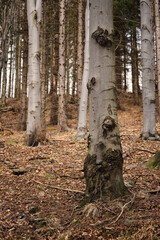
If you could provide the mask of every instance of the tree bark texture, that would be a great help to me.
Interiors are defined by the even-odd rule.
[[[159,138],[156,129],[155,105],[155,86],[154,82],[153,65],[154,61],[153,54],[153,46],[152,25],[151,4],[151,0],[142,0],[140,1],[141,21],[141,46],[142,68],[142,86],[143,108],[143,130],[141,135],[143,139],[147,139],[154,140],[157,138]]]
[[[58,113],[58,127],[59,131],[63,131],[67,130],[67,120],[66,115],[65,96],[65,0],[60,0],[59,19],[59,94]]]
[[[89,0],[87,2],[86,8],[85,19],[85,40],[84,59],[84,65],[82,83],[82,88],[80,102],[79,111],[79,115],[77,133],[77,140],[82,140],[86,139],[87,135],[87,112],[88,94],[87,85],[89,77]]]
[[[81,94],[82,83],[83,67],[83,33],[82,35],[83,31],[83,0],[79,0],[78,3],[78,40],[77,57],[77,72],[78,88],[78,100],[80,100]]]
[[[28,63],[28,33],[27,16],[27,1],[25,1],[24,13],[23,26],[24,31],[23,38],[23,64],[22,81],[22,86],[21,103],[21,108],[19,124],[19,130],[25,131],[26,130],[27,122],[26,124],[27,118],[27,81]]]
[[[156,40],[156,50],[157,66],[157,70],[158,86],[158,96],[159,112],[159,123],[160,121],[160,21],[159,6],[159,0],[154,0],[155,18],[155,24]]]
[[[124,183],[122,173],[123,160],[117,118],[116,94],[115,71],[114,46],[112,37],[113,27],[113,1],[111,0],[89,0],[90,12],[90,70],[88,88],[90,95],[90,134],[88,140],[88,148],[89,146],[88,154],[85,160],[84,167],[84,171],[86,182],[86,201],[90,202],[100,198],[104,200],[110,200],[124,195],[129,193]]]
[[[131,59],[132,63],[132,83],[133,87],[134,103],[135,105],[139,105],[139,88],[138,71],[138,61],[137,57],[138,59],[137,50],[137,41],[136,30],[136,26],[133,26],[132,43],[132,52],[131,56],[132,60]]]
[[[28,0],[27,1],[27,10],[28,20],[29,42],[29,54],[28,75],[28,115],[27,124],[26,143],[27,145],[32,146],[37,145],[41,138],[41,120],[40,122],[41,114],[41,99],[40,88],[41,84],[40,77],[40,30],[42,5],[41,0],[32,1]]]

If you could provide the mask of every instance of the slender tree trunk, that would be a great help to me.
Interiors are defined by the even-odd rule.
[[[90,8],[90,79],[88,86],[90,94],[90,132],[88,144],[89,146],[88,154],[84,164],[84,171],[86,182],[86,201],[90,202],[100,198],[104,200],[108,200],[123,196],[124,195],[129,193],[123,182],[122,169],[123,163],[122,152],[118,127],[117,117],[116,98],[115,73],[115,65],[113,39],[110,34],[113,32],[113,1],[111,0],[89,0]]]
[[[27,16],[27,0],[25,2],[24,12],[23,27],[24,32],[23,37],[23,64],[22,81],[22,86],[21,103],[21,107],[19,123],[18,129],[23,131],[27,130],[26,129],[27,122],[26,124],[27,118],[27,81],[28,63],[28,33]]]
[[[77,59],[77,33],[75,28],[74,33],[74,42],[73,57],[73,64],[72,79],[73,79],[72,82],[72,95],[71,102],[75,103],[73,102],[75,102],[76,89],[77,77],[77,73],[76,75],[77,71],[77,67],[76,69],[77,63],[76,65]]]
[[[15,98],[20,99],[20,63],[21,65],[20,56],[20,36],[18,35],[16,39],[16,71],[15,86]]]
[[[160,121],[160,21],[159,6],[159,0],[154,0],[155,6],[155,26],[156,30],[155,28],[156,34],[156,50],[157,66],[157,70],[158,86],[158,96],[159,112],[159,123]]]
[[[11,47],[10,54],[10,62],[9,75],[9,79],[8,94],[9,99],[11,96],[11,90],[12,76],[12,69],[13,55],[13,42],[12,37],[10,34],[11,41],[10,42],[11,44],[10,49]]]
[[[5,50],[3,65],[3,77],[2,92],[2,100],[1,98],[2,103],[2,107],[6,106],[6,95],[7,79],[7,62],[8,58],[6,54],[7,54],[7,49],[8,49],[7,45],[7,41],[5,41],[4,46],[5,46]]]
[[[141,21],[141,45],[142,67],[142,86],[143,108],[143,130],[141,135],[143,139],[147,140],[148,139],[152,140],[159,139],[156,129],[155,107],[155,88],[153,70],[153,46],[152,25],[151,8],[151,4],[150,0],[142,0],[140,1]]]
[[[118,47],[116,51],[116,58],[115,56],[116,64],[115,68],[116,74],[116,83],[117,89],[122,90],[122,52],[120,47]]]
[[[67,35],[66,40],[66,66],[67,78],[67,82],[66,86],[67,86],[66,92],[67,96],[67,99],[69,99],[70,78],[70,19],[68,15],[67,19],[66,30],[67,30],[66,35]],[[69,5],[70,3],[70,1],[68,1],[67,4]],[[69,6],[68,7],[68,12],[69,10]]]
[[[59,55],[59,34],[57,34],[59,31],[59,6],[58,1],[55,6],[55,10],[54,27],[53,37],[52,48],[52,78],[51,101],[52,106],[51,104],[50,120],[50,124],[57,125],[58,123],[58,97],[57,93],[58,75]]]
[[[42,31],[42,60],[41,81],[41,124],[42,132],[41,136],[44,140],[46,137],[46,123],[45,119],[46,103],[46,97],[47,89],[46,85],[48,85],[48,81],[46,84],[46,2],[44,2],[43,5],[43,14]]]
[[[83,34],[82,36],[83,30],[83,0],[79,0],[78,3],[78,40],[77,57],[77,72],[78,88],[78,100],[80,100],[82,84],[83,65]]]
[[[30,146],[34,146],[38,144],[41,140],[41,99],[40,88],[41,84],[40,77],[40,34],[41,12],[41,4],[42,6],[41,0],[37,0],[33,1],[27,0],[27,9],[28,19],[29,41],[29,56],[28,77],[28,112],[27,127],[26,140],[25,138],[26,145]]]
[[[124,58],[123,67],[124,71],[123,69],[124,73],[124,89],[126,92],[127,88],[127,65],[126,67],[127,59],[126,51],[126,47],[124,44],[123,48],[123,52]]]
[[[87,135],[87,110],[88,94],[87,85],[89,77],[89,0],[87,2],[86,8],[85,19],[85,41],[84,60],[84,68],[83,73],[82,88],[80,101],[79,114],[78,124],[77,133],[77,140],[81,140],[86,139]]]
[[[139,89],[138,72],[137,55],[137,47],[136,30],[136,26],[133,27],[132,44],[132,83],[133,87],[134,103],[135,105],[139,105],[139,94],[138,96]]]
[[[60,5],[59,22],[60,22],[59,29],[59,94],[58,113],[58,127],[59,131],[66,131],[67,129],[67,120],[66,115],[65,96],[65,0],[60,0]]]

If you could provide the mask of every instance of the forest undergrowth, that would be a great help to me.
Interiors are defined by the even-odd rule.
[[[146,240],[144,239],[156,240],[160,239],[160,168],[150,169],[145,164],[160,148],[160,143],[156,141],[145,141],[139,138],[142,128],[142,106],[137,106],[133,105],[133,99],[131,94],[125,95],[125,99],[122,95],[120,101],[121,108],[118,112],[119,125],[124,159],[124,181],[131,193],[131,195],[121,199],[117,199],[109,202],[103,202],[99,201],[92,205],[87,209],[83,203],[85,187],[85,183],[83,169],[83,164],[87,151],[87,141],[79,142],[75,141],[77,118],[75,105],[70,105],[70,118],[69,123],[70,131],[62,133],[57,132],[56,126],[47,125],[47,137],[48,141],[43,144],[36,147],[28,147],[24,145],[25,132],[16,131],[19,119],[19,102],[8,99],[8,106],[4,109],[0,109],[0,239],[9,240],[23,239],[34,240],[49,240],[53,239],[62,240],[78,240],[82,239],[86,240],[90,239],[95,240],[111,239]],[[160,133],[160,124],[157,123],[157,128]]]

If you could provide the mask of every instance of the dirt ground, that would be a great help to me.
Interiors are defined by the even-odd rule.
[[[62,240],[96,240],[111,239],[146,240],[144,239],[156,240],[160,239],[160,169],[149,169],[145,165],[148,159],[153,156],[156,151],[160,150],[160,143],[155,141],[145,141],[138,138],[141,132],[142,126],[142,106],[134,106],[132,96],[128,95],[121,99],[121,105],[123,110],[118,111],[119,124],[124,160],[124,180],[132,195],[127,197],[109,202],[97,202],[93,205],[90,205],[90,209],[94,209],[94,216],[89,213],[83,203],[85,187],[85,183],[83,171],[83,164],[87,151],[87,142],[85,141],[80,143],[75,140],[77,120],[75,116],[69,122],[72,131],[62,133],[58,133],[55,126],[47,126],[47,137],[49,141],[42,145],[35,147],[28,147],[24,145],[25,132],[20,132],[16,130],[19,117],[18,104],[15,100],[9,99],[6,111],[0,111],[0,239],[8,239],[49,240],[53,239]],[[22,169],[21,174],[15,175],[14,169]],[[160,133],[160,125],[157,123],[157,128]]]

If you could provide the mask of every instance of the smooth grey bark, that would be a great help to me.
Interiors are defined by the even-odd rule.
[[[151,5],[151,1],[149,0],[142,0],[140,1],[141,21],[141,46],[142,68],[142,86],[143,108],[143,130],[141,136],[141,137],[146,140],[148,139],[152,140],[159,139],[159,137],[156,130],[156,126],[155,105],[155,88],[153,66],[154,62],[153,53],[153,43],[152,24]]]
[[[58,112],[58,127],[59,131],[65,131],[68,129],[67,124],[66,110],[65,101],[65,0],[60,0],[59,20],[59,93]]]
[[[86,182],[86,191],[85,198],[86,202],[90,202],[100,198],[103,200],[110,200],[124,195],[129,193],[123,181],[122,170],[123,162],[121,145],[118,127],[117,114],[116,97],[115,74],[115,69],[114,46],[112,37],[113,27],[113,0],[89,0],[90,12],[90,70],[88,88],[90,95],[90,134],[88,140],[88,154],[85,160],[84,167],[84,171]]]
[[[78,141],[83,140],[87,138],[87,112],[88,94],[87,85],[89,77],[89,0],[87,0],[86,10],[85,17],[85,40],[84,59],[84,66],[82,82],[82,88],[80,101],[79,112],[78,126],[77,131],[77,135],[76,137]]]
[[[155,25],[156,41],[156,52],[157,66],[157,70],[158,86],[158,96],[159,112],[159,123],[160,121],[160,21],[159,6],[159,0],[154,0],[155,17]]]
[[[41,99],[40,88],[41,84],[40,77],[40,28],[41,20],[42,4],[41,0],[37,0],[33,1],[27,0],[27,10],[28,20],[29,42],[29,53],[28,74],[28,108],[27,129],[25,143],[29,146],[34,146],[38,144],[41,140]]]
[[[14,9],[13,4],[12,4],[10,9],[7,8],[7,5],[4,5],[2,17],[1,35],[1,41],[0,58],[0,77],[3,69],[3,81],[1,85],[2,91],[2,106],[5,106],[6,104],[6,70],[8,58],[7,53],[8,55],[8,43],[7,43],[9,31],[12,23],[12,14]]]
[[[46,138],[46,122],[45,118],[46,114],[45,115],[46,109],[46,100],[47,88],[48,82],[46,80],[46,8],[47,6],[45,1],[43,4],[43,15],[42,28],[41,37],[42,41],[41,45],[42,53],[41,72],[41,129],[41,136],[44,141]]]

